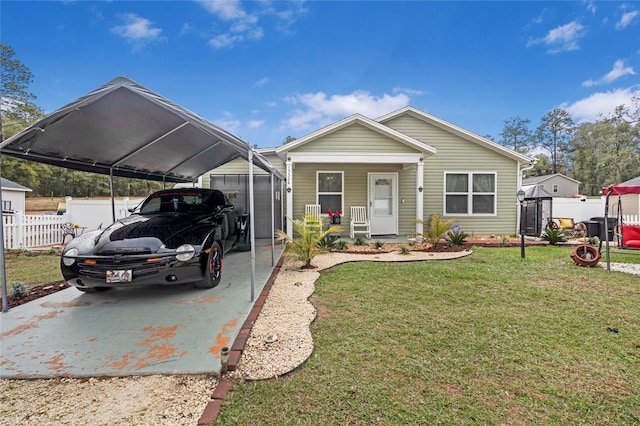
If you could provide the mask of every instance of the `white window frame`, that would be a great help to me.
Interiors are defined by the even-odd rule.
[[[497,172],[493,171],[444,171],[443,192],[443,208],[444,216],[465,216],[469,217],[490,216],[497,216],[497,199],[498,195],[497,186],[498,188]],[[493,195],[493,213],[473,213],[473,195]],[[473,192],[473,179],[474,175],[494,175],[494,188],[493,192]],[[468,175],[468,187],[466,192],[447,192],[447,175]],[[456,213],[447,211],[447,195],[463,195],[467,196],[467,213]]]
[[[345,187],[344,176],[344,171],[335,171],[318,170],[316,173],[316,204],[322,205],[319,200],[321,195],[340,195],[341,200],[340,201],[341,206],[340,209],[344,213],[344,191]],[[320,192],[319,187],[319,180],[320,174],[330,174],[339,174],[341,178],[341,186],[342,190],[339,192]],[[321,209],[321,214],[324,216],[328,216],[326,212],[322,212],[322,206]]]
[[[553,184],[552,189],[553,193],[558,193],[559,191],[559,185],[557,184]]]

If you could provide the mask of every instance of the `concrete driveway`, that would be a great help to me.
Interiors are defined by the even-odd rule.
[[[171,287],[162,286],[131,289],[113,289],[105,292],[89,294],[70,288],[14,308],[0,315],[0,378],[82,377],[87,376],[122,376],[136,374],[207,373],[220,370],[220,348],[231,345],[253,305],[251,299],[251,263],[250,252],[232,252],[225,254],[222,281],[216,288],[203,290],[187,285]],[[270,240],[257,240],[256,245],[256,272],[254,294],[256,299],[273,270]],[[275,262],[279,259],[281,252],[280,244],[276,243]]]

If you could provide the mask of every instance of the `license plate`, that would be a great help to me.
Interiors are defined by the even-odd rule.
[[[106,273],[106,283],[115,283],[132,282],[132,270],[108,270]]]

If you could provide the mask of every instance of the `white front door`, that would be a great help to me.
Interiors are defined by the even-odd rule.
[[[397,235],[398,231],[398,218],[397,187],[398,177],[397,173],[369,173],[369,203],[370,227],[372,235]]]

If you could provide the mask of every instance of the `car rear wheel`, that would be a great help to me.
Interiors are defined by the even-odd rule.
[[[222,274],[222,252],[220,246],[217,242],[214,242],[210,249],[204,273],[204,279],[195,283],[197,288],[211,288],[215,287],[220,283]]]

